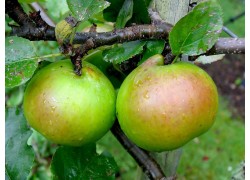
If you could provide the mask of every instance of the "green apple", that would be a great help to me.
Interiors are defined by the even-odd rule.
[[[184,62],[179,62],[169,65],[163,65],[163,57],[160,55],[155,55],[134,70],[125,80],[122,84],[117,96],[117,102],[116,106],[119,123],[122,129],[129,139],[140,147],[149,151],[158,151],[158,152],[176,149],[182,146],[192,139],[206,132],[213,125],[218,106],[218,96],[217,89],[213,81],[207,73],[200,68],[190,63]]]
[[[79,146],[97,141],[99,139],[111,128],[115,119],[115,106],[116,96],[115,91],[111,83],[101,71],[93,65],[83,61],[82,76],[77,76],[73,71],[73,66],[70,60],[62,60],[51,64],[40,70],[30,81],[25,91],[23,107],[25,116],[30,126],[32,127],[43,135],[48,139],[58,144],[74,146]]]

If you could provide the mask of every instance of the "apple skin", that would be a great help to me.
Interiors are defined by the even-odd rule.
[[[43,135],[48,139],[58,144],[73,146],[81,146],[90,143],[95,142],[103,136],[110,129],[114,122],[115,118],[115,109],[116,93],[111,83],[101,71],[90,63],[83,62],[82,75],[78,77],[73,71],[73,66],[70,60],[62,60],[51,64],[40,70],[30,81],[25,91],[23,107],[25,116],[30,126],[32,127]]]
[[[163,57],[160,55],[155,55],[134,70],[125,80],[122,84],[117,96],[117,102],[116,107],[117,115],[121,128],[129,139],[137,145],[145,150],[158,152],[172,150],[182,146],[192,139],[204,133],[213,125],[218,106],[218,94],[217,89],[213,81],[207,73],[198,67],[190,63],[184,62],[179,62],[169,65],[163,65]]]

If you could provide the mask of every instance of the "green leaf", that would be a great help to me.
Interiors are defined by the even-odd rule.
[[[46,7],[46,12],[51,19],[52,19],[54,23],[58,23],[59,22],[67,16],[69,16],[69,10],[66,0],[57,0],[59,1],[51,0],[47,0],[41,5],[44,7]]]
[[[111,62],[117,64],[129,59],[138,54],[142,53],[143,49],[144,44],[145,46],[146,41],[130,41],[132,42],[127,42],[120,45],[116,45],[115,47],[111,49],[107,49],[103,51],[103,57],[106,62]]]
[[[146,49],[141,60],[139,61],[138,65],[142,64],[145,61],[150,57],[156,54],[161,54],[163,50],[165,45],[165,41],[163,40],[149,40],[151,41],[147,41],[146,45]]]
[[[103,0],[67,0],[67,3],[70,10],[75,17],[80,21],[85,21],[92,17],[94,15],[102,11],[110,5],[110,3]]]
[[[198,55],[204,53],[208,50],[214,45],[218,38],[222,28],[223,23],[222,18],[222,9],[216,1],[212,0],[211,1],[207,1],[199,3],[191,12],[181,19],[176,24],[171,31],[169,36],[169,40],[173,55],[185,54],[186,55]]]
[[[5,86],[8,88],[13,88],[13,87],[21,85],[27,82],[31,77],[35,71],[38,65],[35,48],[32,42],[26,39],[20,37],[16,37],[12,36],[13,37],[7,37],[5,40],[5,71]]]
[[[130,21],[130,23],[145,24],[149,24],[150,22],[150,18],[148,12],[148,7],[151,1],[152,0],[133,0],[134,2],[133,15]]]
[[[34,46],[32,42],[26,39],[20,37],[10,36],[12,37],[7,37],[5,40],[5,63],[8,64],[14,62],[21,59],[35,57],[36,55],[35,47]]]
[[[133,13],[133,0],[125,0],[125,2],[124,2],[122,7],[118,15],[116,22],[116,28],[124,28],[129,19],[132,17]]]
[[[151,0],[133,0],[133,8],[132,19],[131,17],[128,23],[130,24],[133,23],[143,24],[150,23],[150,20],[148,12],[148,7],[150,3]],[[124,4],[124,0],[106,0],[108,1],[112,4],[106,9],[103,12],[104,17],[107,21],[116,22],[117,20],[118,15]]]
[[[21,85],[25,83],[31,78],[35,71],[39,63],[33,60],[23,60],[21,61],[20,61],[8,64],[5,65],[5,86],[8,88],[12,88]]]
[[[113,158],[109,156],[109,157],[103,154],[99,155],[96,152],[96,148],[94,143],[90,145],[81,147],[66,147],[66,146],[58,148],[52,160],[51,169],[53,173],[54,179],[61,179],[59,180],[68,179],[115,179],[115,173],[117,172],[118,168]]]
[[[9,108],[6,113],[5,132],[5,171],[9,179],[19,179],[21,180],[26,179],[29,174],[33,164],[34,158],[34,153],[32,149],[32,147],[27,145],[27,141],[30,136],[32,132],[29,128],[28,129],[27,123],[21,111],[17,109],[13,108]]]
[[[118,14],[119,14],[120,10],[122,7],[124,3],[124,0],[108,0],[106,1],[110,2],[110,6],[105,9],[104,8],[103,15],[104,19],[108,21],[115,22],[116,22]]]
[[[20,105],[21,105],[23,99],[24,91],[24,86],[20,86],[15,88],[14,88],[10,90],[10,93],[6,93],[6,91],[5,90],[5,94],[7,94],[8,97],[6,102],[6,106],[9,107],[16,107]]]
[[[18,0],[19,3],[26,3],[39,2],[45,2],[47,0]]]

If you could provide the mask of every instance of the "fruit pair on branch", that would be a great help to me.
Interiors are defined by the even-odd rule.
[[[80,32],[74,33],[68,22],[62,24],[58,24],[56,29],[47,25],[40,17],[38,12],[27,16],[17,1],[7,1],[6,13],[21,26],[12,27],[12,34],[32,40],[50,40],[57,41],[64,49],[64,53],[70,55],[72,63],[68,60],[57,61],[38,71],[32,78],[27,87],[24,98],[24,113],[30,125],[49,139],[59,144],[65,145],[78,146],[95,142],[103,136],[110,128],[116,136],[129,150],[142,166],[147,166],[148,161],[144,161],[137,157],[148,158],[146,152],[142,150],[126,139],[126,136],[139,147],[151,151],[162,151],[171,150],[179,147],[208,130],[213,123],[218,105],[218,96],[216,88],[212,80],[205,72],[194,65],[183,62],[176,62],[181,55],[186,55],[195,59],[202,54],[208,55],[220,53],[244,53],[244,39],[218,38],[220,29],[216,23],[222,25],[220,15],[213,12],[207,13],[207,17],[196,25],[190,27],[186,24],[191,22],[184,19],[174,27],[165,23],[133,26],[102,33],[92,32]],[[165,62],[175,62],[165,66],[163,57],[158,52],[150,55],[159,54],[148,59],[131,72],[121,84],[117,95],[110,80],[98,68],[101,69],[101,63],[96,67],[84,61],[82,66],[82,59],[89,50],[102,46],[139,40],[142,49],[148,48],[146,40],[160,40],[164,41],[165,47],[163,51]],[[204,16],[199,16],[208,5],[200,4],[190,16],[196,20],[194,24]],[[124,60],[133,59],[139,51]],[[129,44],[123,44],[116,49],[125,47],[129,47]],[[208,19],[214,15],[220,18]],[[115,68],[119,63],[112,62]],[[119,120],[112,126],[116,118]],[[122,128],[119,129],[118,121]],[[151,167],[146,167],[149,172]],[[217,9],[217,5],[211,4]],[[206,29],[207,25],[212,29]],[[112,53],[107,53],[111,57]],[[138,151],[142,152],[136,155]],[[194,33],[198,31],[202,33]],[[74,73],[73,68],[77,74]]]

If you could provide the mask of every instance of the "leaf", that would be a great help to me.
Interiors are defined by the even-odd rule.
[[[66,0],[55,1],[55,0],[51,1],[53,0],[47,0],[43,3],[43,7],[46,7],[46,12],[48,15],[53,21],[53,22],[57,23],[63,19],[67,16],[69,15],[69,8],[67,4]],[[54,27],[56,25],[54,24],[55,25],[50,24],[50,25]],[[48,42],[47,40],[46,42]]]
[[[39,57],[36,56],[36,50],[34,44],[30,41],[26,39],[20,37],[16,37],[12,36],[13,37],[7,37],[5,40],[5,55],[6,53],[5,60],[5,86],[8,88],[12,88],[18,86],[19,86],[25,83],[31,78],[35,71],[38,65],[38,61]]]
[[[47,0],[18,0],[19,3],[26,3],[39,2],[45,2]]]
[[[118,168],[113,158],[112,157],[108,157],[102,154],[100,155],[97,154],[95,144],[90,145],[81,147],[62,147],[58,148],[52,160],[51,169],[54,175],[54,179],[111,179],[115,179],[115,173],[117,172]]]
[[[199,3],[191,12],[181,19],[176,24],[171,31],[169,36],[169,40],[173,55],[185,54],[186,55],[198,55],[204,53],[213,46],[218,39],[220,33],[222,28],[223,23],[222,18],[222,9],[216,1],[212,0],[211,1],[207,1]]]
[[[124,3],[124,0],[108,0],[106,1],[110,2],[110,6],[105,9],[104,8],[103,15],[104,19],[108,21],[115,22],[116,22],[118,14],[119,14],[120,10],[122,7]]]
[[[145,24],[149,24],[150,22],[150,18],[148,12],[148,7],[151,1],[152,0],[133,0],[134,2],[133,15],[130,21],[130,23]]]
[[[38,64],[36,61],[32,60],[22,60],[24,61],[20,61],[8,64],[5,65],[5,86],[8,88],[13,88],[13,87],[21,85],[25,83],[31,78],[35,71],[38,65]]]
[[[21,59],[35,57],[36,55],[35,48],[32,42],[26,39],[20,37],[10,36],[12,37],[7,37],[5,40],[5,63],[8,64],[16,61]]]
[[[34,153],[32,149],[32,147],[27,145],[27,141],[30,136],[33,132],[28,128],[27,123],[21,111],[14,108],[9,108],[6,113],[5,132],[5,171],[9,179],[19,179],[21,180],[26,179],[29,174],[33,164],[34,158]]]
[[[103,57],[106,62],[111,62],[117,64],[129,59],[136,55],[141,53],[143,50],[143,46],[145,45],[146,41],[130,41],[132,42],[127,42],[120,45],[118,45],[111,49],[107,49],[103,51]]]
[[[148,7],[151,1],[152,0],[133,0],[133,8],[132,19],[131,17],[128,23],[130,24],[133,23],[143,24],[150,23],[150,18],[148,12]],[[106,0],[109,1],[111,4],[108,8],[103,11],[103,15],[104,17],[107,21],[116,22],[117,20],[118,15],[124,4],[124,0]]]
[[[212,55],[208,56],[202,55],[204,56],[199,56],[195,61],[195,63],[210,64],[219,60],[222,60],[224,58],[225,54],[219,54],[217,55]]]
[[[118,15],[116,22],[116,28],[124,28],[128,20],[131,19],[131,18],[133,14],[133,0],[125,0],[125,2],[124,2],[122,7]]]
[[[139,61],[138,65],[142,64],[145,61],[150,57],[156,54],[161,54],[163,50],[165,45],[165,41],[163,40],[149,40],[151,41],[147,41],[146,45],[146,49],[141,60]]]
[[[23,100],[24,92],[24,88],[23,86],[19,86],[19,87],[11,89],[11,93],[9,93],[7,94],[5,90],[5,94],[9,95],[8,96],[6,103],[6,106],[9,107],[16,107],[20,105],[21,105],[21,104]]]
[[[102,11],[110,5],[110,3],[103,0],[67,0],[67,3],[70,10],[75,17],[80,21],[85,21],[92,17],[94,15]]]

